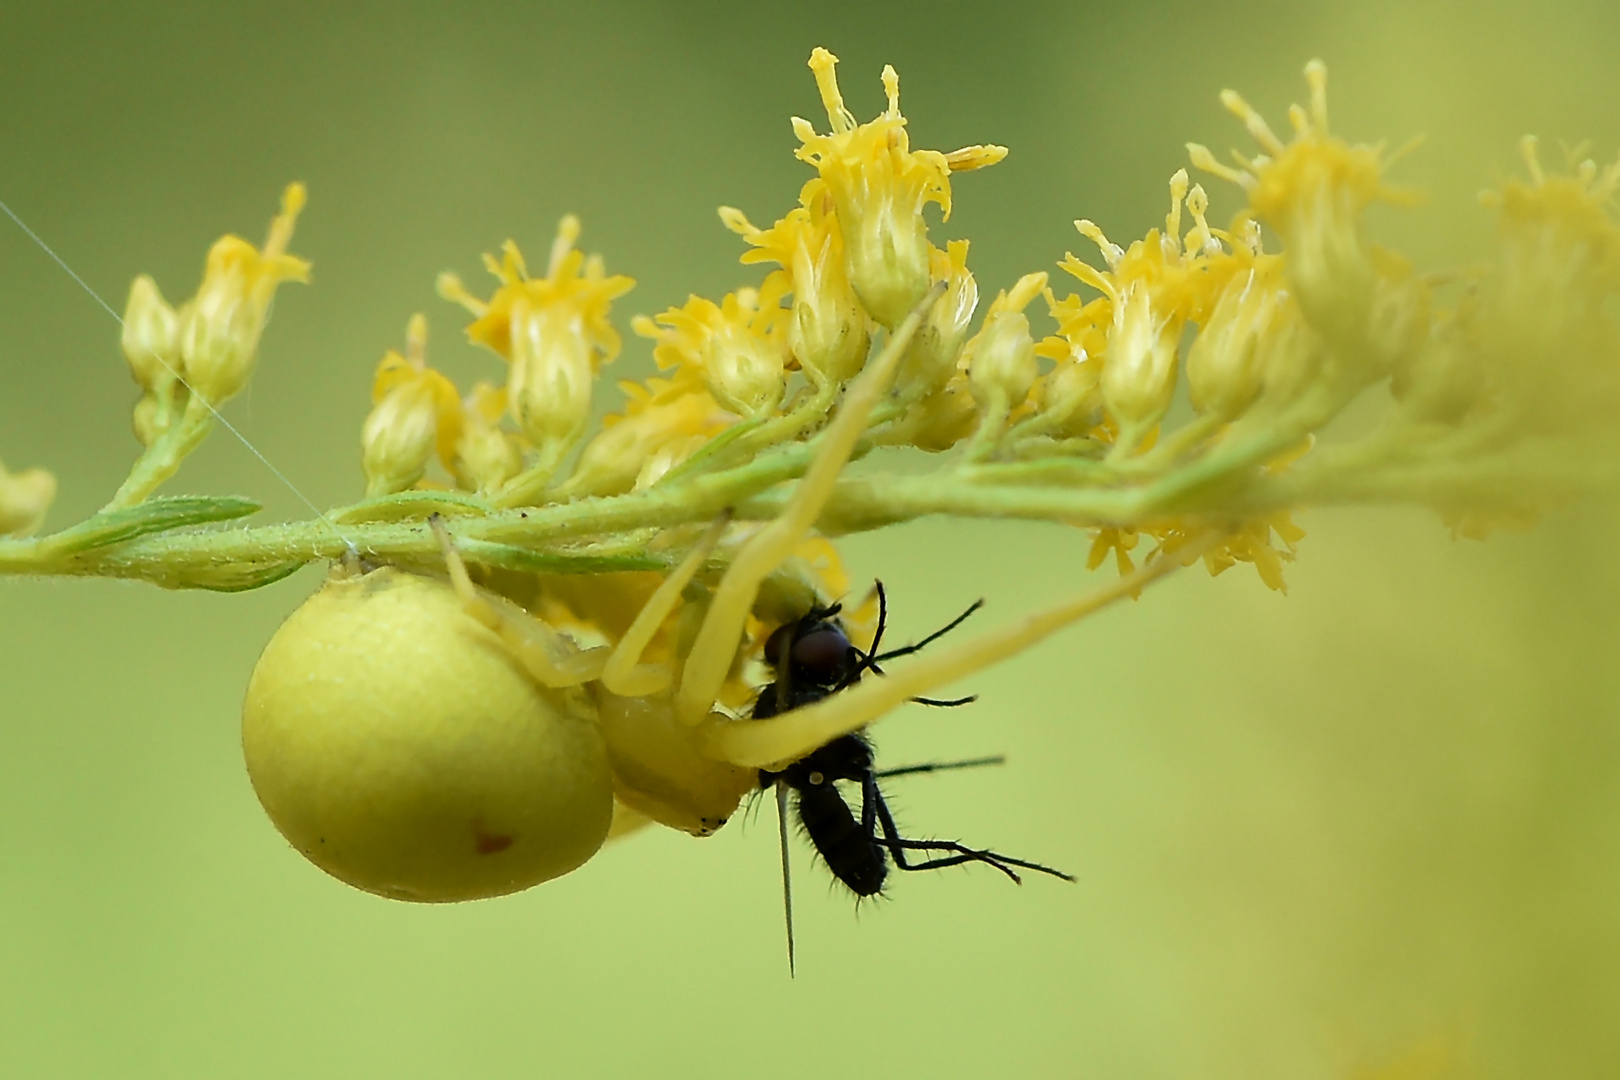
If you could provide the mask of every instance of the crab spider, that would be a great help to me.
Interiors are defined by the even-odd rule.
[[[620,800],[659,823],[703,836],[716,830],[757,783],[758,768],[785,767],[841,736],[859,730],[903,702],[1017,652],[1064,625],[1139,588],[1177,564],[1163,559],[1103,590],[914,664],[903,675],[872,678],[810,706],[765,720],[740,721],[717,707],[722,685],[735,664],[747,621],[764,582],[808,535],[865,428],[870,410],[884,394],[919,318],[914,314],[850,387],[838,415],[825,432],[820,451],[782,513],[747,540],[728,563],[677,676],[668,666],[641,664],[641,655],[718,545],[729,516],[716,520],[646,603],[627,632],[611,647],[578,650],[566,637],[511,602],[479,591],[470,579],[444,523],[434,520],[453,584],[468,614],[496,630],[535,680],[551,688],[597,683],[600,717]]]
[[[877,404],[885,395],[927,300],[847,388],[841,408],[818,439],[818,452],[782,512],[738,544],[704,603],[690,603],[728,531],[728,515],[713,521],[624,627],[595,646],[473,581],[444,522],[435,520],[449,582],[386,567],[362,573],[344,567],[276,633],[255,670],[244,709],[243,745],[255,791],[279,830],[311,861],[350,884],[389,897],[422,901],[462,900],[513,892],[570,871],[589,859],[608,836],[644,818],[700,836],[715,832],[757,786],[760,768],[778,771],[841,736],[859,730],[901,704],[1003,659],[1181,565],[1177,558],[1160,558],[1097,592],[916,660],[900,673],[872,677],[810,705],[761,720],[746,719],[735,674],[753,613],[785,623],[822,599],[807,595],[797,611],[786,612],[781,570],[813,529]],[[607,588],[588,580],[559,588]]]

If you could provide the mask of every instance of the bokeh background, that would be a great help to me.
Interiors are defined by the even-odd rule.
[[[1485,544],[1454,541],[1429,514],[1383,507],[1314,512],[1287,598],[1267,592],[1249,569],[1185,576],[973,681],[974,708],[898,715],[879,729],[887,762],[1006,752],[1006,768],[893,782],[903,823],[1075,870],[1078,887],[1037,879],[1018,890],[984,869],[909,876],[859,912],[798,851],[800,977],[785,972],[774,827],[768,812],[706,841],[649,831],[529,894],[468,905],[419,908],[362,895],[324,877],[282,842],[258,808],[239,759],[238,702],[258,649],[320,578],[314,569],[253,595],[174,594],[117,583],[0,581],[0,1077],[1026,1076],[1311,1078],[1612,1077],[1620,1067],[1620,781],[1614,509],[1589,503]],[[1242,145],[1215,93],[1236,86],[1280,122],[1310,56],[1328,60],[1336,125],[1357,138],[1431,136],[1397,174],[1431,192],[1425,209],[1380,218],[1379,228],[1428,263],[1471,259],[1488,229],[1474,192],[1515,170],[1519,134],[1620,147],[1613,69],[1620,19],[1606,3],[1211,3],[423,4],[8,3],[0,7],[0,195],[117,309],[134,274],[152,272],[171,298],[193,289],[206,245],[227,229],[257,239],[288,179],[312,191],[294,250],[315,260],[315,284],[284,288],[253,391],[230,408],[242,430],[319,505],[360,495],[357,440],[373,365],[419,308],[432,317],[434,359],[464,379],[496,368],[460,342],[458,313],[432,295],[441,268],[479,279],[478,254],[512,235],[542,259],[559,215],[582,214],[585,246],[640,280],[622,318],[751,281],[713,210],[724,201],[768,222],[789,207],[807,171],[791,157],[790,114],[821,119],[805,57],[819,43],[839,54],[847,100],[863,119],[880,108],[879,68],[896,64],[918,146],[1007,143],[1008,162],[957,182],[957,216],[935,235],[972,237],[975,269],[988,292],[1081,246],[1069,222],[1086,215],[1125,239],[1156,223],[1185,140]],[[94,511],[134,458],[115,322],[9,222],[0,221],[0,458],[59,473],[58,527]],[[1085,586],[1084,537],[1058,528],[931,521],[844,543],[856,578],[884,577],[902,636],[925,632],[982,594],[989,623]],[[216,434],[171,489],[251,494],[285,517],[302,507],[236,442]],[[647,343],[631,341],[618,371],[646,372]]]

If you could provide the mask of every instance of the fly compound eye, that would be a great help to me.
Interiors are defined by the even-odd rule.
[[[821,622],[797,638],[792,647],[792,661],[795,669],[811,680],[824,683],[836,682],[847,666],[852,646],[847,636],[841,628],[831,622]]]

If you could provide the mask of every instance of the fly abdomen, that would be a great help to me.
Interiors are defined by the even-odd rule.
[[[880,894],[887,871],[887,862],[883,851],[855,818],[835,786],[829,783],[804,785],[799,791],[798,814],[808,836],[834,875],[860,897]]]

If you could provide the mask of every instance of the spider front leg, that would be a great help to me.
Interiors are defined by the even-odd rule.
[[[801,758],[838,737],[859,730],[905,702],[1010,657],[1068,625],[1120,599],[1137,595],[1144,586],[1194,561],[1225,539],[1225,533],[1213,532],[1201,540],[1167,553],[1096,591],[1065,602],[967,642],[921,656],[899,673],[864,680],[816,703],[767,719],[745,723],[715,724],[708,733],[710,752],[721,760],[775,770]]]
[[[813,526],[832,493],[840,473],[865,430],[871,410],[887,391],[915,329],[942,286],[937,286],[896,330],[880,354],[850,383],[838,413],[821,436],[821,448],[782,513],[742,545],[722,579],[688,655],[675,702],[676,717],[682,722],[692,726],[708,718],[736,655],[748,617],[764,579],[788,557]]]
[[[640,664],[641,656],[660,628],[681,602],[682,593],[713,552],[731,518],[729,510],[710,525],[686,558],[664,581],[642,607],[632,624],[615,647],[601,674],[601,682],[611,693],[625,697],[647,696],[665,691],[674,679],[674,672],[662,665]]]
[[[599,677],[609,658],[608,648],[581,649],[566,637],[513,602],[479,589],[473,582],[442,518],[436,513],[428,520],[439,542],[451,583],[467,614],[499,635],[503,644],[537,683],[553,689],[577,686]]]

